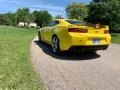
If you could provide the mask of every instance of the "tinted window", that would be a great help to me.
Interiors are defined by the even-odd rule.
[[[51,27],[55,26],[55,25],[59,24],[59,21],[54,21],[50,22],[48,26]]]
[[[71,24],[80,25],[86,25],[86,22],[78,20],[65,20]]]

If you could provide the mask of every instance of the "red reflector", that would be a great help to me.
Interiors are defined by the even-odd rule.
[[[105,34],[109,34],[109,30],[105,30],[104,33]]]
[[[89,31],[86,29],[74,28],[69,28],[68,31],[69,32],[82,33],[87,33]]]

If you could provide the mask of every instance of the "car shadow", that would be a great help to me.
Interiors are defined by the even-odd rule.
[[[95,53],[91,52],[68,52],[68,51],[60,53],[61,54],[57,54],[57,55],[52,53],[51,46],[47,44],[42,42],[40,44],[39,41],[34,41],[43,51],[45,54],[49,55],[54,58],[62,60],[77,60],[75,61],[82,60],[91,60],[97,58],[101,57],[100,56],[100,55],[94,52]]]

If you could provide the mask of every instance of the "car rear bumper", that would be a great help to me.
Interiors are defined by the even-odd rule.
[[[68,49],[71,51],[93,51],[102,50],[106,50],[107,49],[109,45],[98,45],[96,46],[72,46]]]
[[[69,38],[65,38],[61,40],[60,47],[62,51],[67,50],[75,49],[74,50],[76,49],[77,51],[77,49],[82,50],[80,49],[85,50],[106,50],[107,49],[109,45],[111,40],[111,36],[109,34],[107,35],[99,35],[101,34],[97,35],[91,34],[93,35],[89,34],[84,34],[86,35],[82,34],[81,35],[79,34],[71,34],[71,35],[67,37]],[[99,41],[99,43],[94,43],[94,39],[98,39]]]

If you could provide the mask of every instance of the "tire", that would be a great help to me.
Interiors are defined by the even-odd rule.
[[[40,43],[41,41],[41,35],[39,30],[38,35],[38,39]]]
[[[52,52],[55,54],[59,54],[60,52],[59,41],[57,37],[55,36],[53,36],[52,39]]]

